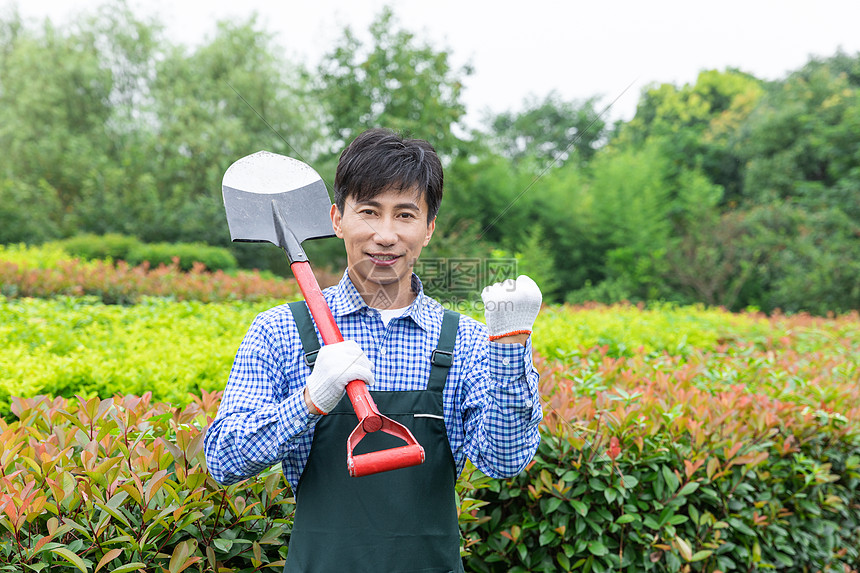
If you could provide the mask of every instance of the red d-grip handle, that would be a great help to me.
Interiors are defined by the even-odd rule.
[[[384,416],[380,416],[382,423],[382,431],[404,440],[408,445],[353,456],[353,450],[367,433],[361,423],[353,430],[347,441],[347,465],[351,477],[358,477],[396,469],[419,465],[424,462],[425,457],[424,450],[406,427]]]
[[[350,477],[359,477],[401,468],[419,465],[424,462],[425,457],[423,448],[418,443],[411,445],[403,446],[375,452],[353,456],[352,452],[348,450],[348,457],[347,461]]]
[[[380,413],[369,392],[365,383],[360,380],[353,380],[346,386],[346,392],[360,422],[347,439],[347,465],[351,477],[358,477],[418,465],[424,462],[424,450],[406,427]],[[307,261],[299,261],[291,263],[291,268],[325,344],[341,342],[343,338]],[[352,451],[365,435],[380,430],[404,440],[408,445],[354,456]]]

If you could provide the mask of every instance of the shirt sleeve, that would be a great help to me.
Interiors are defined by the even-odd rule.
[[[309,412],[303,397],[304,384],[290,384],[291,373],[294,379],[297,373],[288,371],[289,364],[295,364],[286,352],[291,338],[290,332],[276,334],[274,326],[261,314],[254,321],[238,349],[216,418],[207,430],[205,441],[205,455],[209,473],[219,483],[228,485],[257,474],[268,467],[283,460],[292,453],[297,453],[299,458],[306,459],[306,452],[294,451],[307,447],[303,438],[320,417]]]
[[[532,459],[540,442],[539,425],[543,417],[538,388],[539,375],[532,362],[531,338],[525,345],[489,342],[485,337],[479,337],[471,353],[472,360],[466,371],[463,389],[464,394],[463,411],[466,456],[484,473],[495,478],[511,477],[521,472]]]

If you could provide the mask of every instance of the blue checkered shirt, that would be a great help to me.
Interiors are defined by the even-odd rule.
[[[216,418],[206,432],[205,451],[209,473],[221,484],[230,484],[254,475],[279,461],[289,483],[295,489],[308,458],[318,417],[308,411],[302,392],[311,369],[306,365],[298,330],[287,305],[281,305],[257,315],[236,355]],[[516,475],[531,461],[540,440],[538,427],[542,414],[538,391],[538,373],[532,364],[531,345],[489,343],[486,325],[462,315],[459,325],[454,354],[443,396],[445,426],[458,473],[462,470],[467,457],[486,475],[499,478]],[[322,292],[345,339],[356,340],[374,365],[375,383],[370,390],[425,390],[431,366],[429,357],[436,346],[441,328],[443,306],[424,294],[419,278],[413,274],[412,286],[417,296],[404,315],[385,326],[378,311],[366,305],[346,273],[340,282]]]

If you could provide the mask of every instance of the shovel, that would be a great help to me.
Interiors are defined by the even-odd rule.
[[[228,168],[222,180],[222,191],[231,238],[235,242],[268,242],[283,248],[290,262],[290,266],[325,344],[341,342],[343,338],[320,289],[301,244],[306,240],[334,236],[329,215],[332,204],[324,183],[316,171],[301,161],[265,151],[261,151],[239,159]],[[405,426],[381,414],[362,380],[352,380],[345,389],[360,422],[347,439],[347,466],[351,477],[358,477],[421,464],[424,460],[424,450]],[[403,440],[407,445],[353,456],[353,450],[365,435],[380,430]]]

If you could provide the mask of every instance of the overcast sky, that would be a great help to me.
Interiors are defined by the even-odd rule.
[[[607,114],[609,119],[631,119],[641,90],[650,83],[692,84],[701,70],[736,67],[763,79],[777,79],[804,64],[811,55],[829,57],[840,48],[851,55],[860,51],[860,0],[724,0],[720,2],[698,2],[690,0],[612,0],[604,2],[551,1],[547,0],[472,2],[465,0],[428,0],[396,3],[382,0],[313,0],[309,1],[221,0],[128,0],[137,14],[159,16],[173,41],[193,45],[213,36],[216,20],[247,19],[255,10],[263,27],[274,34],[288,55],[313,67],[335,43],[346,25],[365,39],[368,26],[384,5],[392,5],[401,26],[438,47],[451,49],[455,64],[471,63],[475,73],[466,80],[464,97],[470,123],[477,122],[486,111],[497,112],[521,107],[523,99],[531,95],[542,97],[554,90],[567,100],[601,96],[601,109],[632,85]],[[50,18],[59,25],[80,12],[92,10],[103,2],[99,0],[17,0],[18,9],[25,18]],[[14,0],[0,0],[2,8],[9,8]]]

